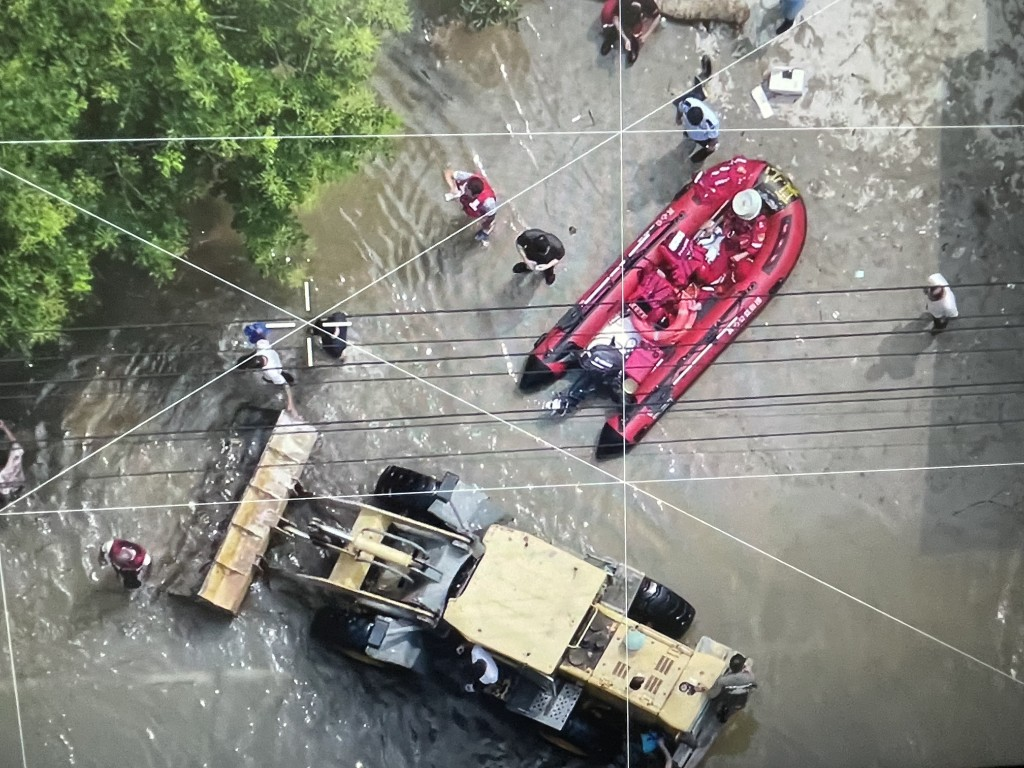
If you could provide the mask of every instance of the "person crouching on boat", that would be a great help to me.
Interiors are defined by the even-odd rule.
[[[482,224],[474,239],[486,245],[495,222],[495,213],[497,206],[496,194],[484,177],[473,173],[445,168],[444,177],[450,189],[450,193],[446,197],[447,201],[458,200],[467,216],[474,219],[478,218],[482,219]]]
[[[151,562],[151,557],[142,546],[130,541],[114,538],[101,545],[99,559],[101,564],[109,564],[122,581],[125,588],[131,590],[141,586],[142,580]]]
[[[734,263],[748,257],[755,257],[764,244],[767,232],[767,216],[763,211],[763,202],[759,193],[753,189],[745,189],[737,193],[733,198],[729,209],[723,217],[721,227],[724,237],[722,244],[722,252]]]
[[[763,206],[759,193],[752,189],[745,189],[735,195],[719,225],[712,220],[707,222],[697,231],[689,248],[689,258],[694,261],[693,278],[695,282],[710,288],[722,289],[739,263],[756,256],[765,243],[767,229],[767,216],[762,212]]]

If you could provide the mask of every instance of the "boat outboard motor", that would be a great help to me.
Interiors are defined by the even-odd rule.
[[[572,386],[558,394],[544,405],[555,416],[565,416],[575,411],[586,398],[604,388],[614,386],[621,377],[624,366],[624,356],[622,350],[613,345],[599,344],[580,351],[577,356],[581,373]]]

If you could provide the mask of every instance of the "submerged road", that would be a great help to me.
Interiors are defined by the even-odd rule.
[[[1022,396],[1024,194],[1023,11],[1019,2],[809,2],[804,24],[774,41],[775,11],[756,5],[744,35],[669,24],[656,32],[632,69],[598,53],[595,1],[566,0],[555,5],[526,1],[520,28],[471,33],[428,27],[391,44],[376,76],[379,90],[421,138],[396,138],[391,152],[305,210],[314,310],[361,291],[342,307],[356,317],[347,364],[306,369],[303,342],[286,340],[281,356],[296,374],[298,406],[311,421],[328,422],[303,485],[319,493],[366,492],[389,459],[432,473],[458,472],[515,514],[516,524],[571,548],[623,557],[679,591],[698,608],[695,629],[749,653],[760,683],[748,710],[731,722],[706,762],[715,768],[980,766],[1024,762],[1024,616]],[[323,654],[307,642],[308,606],[277,585],[257,585],[241,616],[230,623],[166,595],[166,582],[199,563],[178,558],[184,547],[211,536],[188,501],[221,497],[234,471],[219,432],[241,404],[274,405],[273,394],[250,374],[226,377],[147,427],[150,437],[125,439],[12,509],[0,536],[13,659],[0,643],[0,752],[12,767],[24,762],[34,768],[108,765],[111,754],[130,754],[146,766],[575,766],[522,727],[443,692],[433,682],[364,668]],[[769,159],[793,175],[807,202],[810,230],[801,260],[781,293],[625,461],[592,466],[592,446],[605,415],[600,403],[561,423],[539,418],[546,392],[524,397],[513,386],[523,354],[687,180],[691,171],[668,102],[690,84],[704,52],[716,62],[710,97],[726,128],[716,160],[739,154]],[[278,314],[198,274],[185,274],[161,291],[120,266],[101,281],[102,305],[84,326],[195,322],[204,325],[80,332],[32,372],[6,366],[0,411],[24,434],[34,480],[44,479],[224,370],[241,352],[240,322]],[[489,249],[477,247],[470,231],[442,241],[465,222],[457,206],[444,202],[443,166],[468,168],[476,157],[506,201]],[[197,212],[199,264],[304,317],[303,293],[269,284],[241,265],[220,211]],[[568,249],[553,286],[511,273],[515,235],[529,225],[556,232]],[[153,578],[130,596],[95,561],[95,547],[115,533],[142,541],[154,552]],[[774,64],[807,68],[809,93],[762,120],[749,93]],[[962,314],[940,337],[927,335],[920,284],[936,270],[952,282]]]

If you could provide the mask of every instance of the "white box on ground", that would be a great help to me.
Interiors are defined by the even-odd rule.
[[[751,95],[758,107],[762,118],[770,118],[773,114],[773,110],[761,85],[757,85],[751,92]]]
[[[768,83],[768,90],[772,93],[782,95],[803,95],[806,91],[806,74],[804,70],[795,68],[789,69],[775,66],[772,70]]]

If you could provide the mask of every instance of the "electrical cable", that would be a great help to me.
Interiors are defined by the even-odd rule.
[[[960,390],[969,388],[994,387],[1002,388],[1024,386],[1024,380],[1011,381],[958,383],[906,386],[869,389],[855,389],[706,398],[681,400],[675,407],[687,413],[724,412],[763,408],[812,407],[843,404],[901,402],[969,397],[1011,396],[1024,393],[1024,389],[1002,389],[990,392],[942,392],[938,394],[904,395],[903,393],[927,390]],[[426,428],[488,423],[481,414],[474,412],[456,412],[445,414],[420,414],[351,419],[338,419],[307,423],[323,433],[385,430],[395,428],[391,426],[360,428],[360,426],[396,422],[424,422],[437,419],[459,419],[453,422],[423,424]],[[258,426],[232,426],[137,433],[125,438],[125,442],[157,442],[161,444],[207,440],[214,436],[257,431],[265,427]],[[55,443],[76,443],[109,439],[117,435],[67,435],[59,437],[20,439],[22,445],[49,445]],[[535,416],[544,410],[533,407],[491,411],[503,417]],[[601,404],[585,403],[577,412],[608,412],[608,407]],[[515,421],[550,421],[550,416],[538,418],[509,419]],[[894,395],[878,397],[848,397],[854,395]],[[821,399],[805,401],[801,398],[829,398],[842,397],[846,399]],[[779,403],[763,403],[768,400],[784,400]],[[482,419],[475,423],[469,419]]]
[[[1011,679],[1009,674],[990,665],[973,656],[946,643],[935,637],[920,630],[868,603],[840,590],[817,577],[793,566],[739,538],[683,511],[678,511],[709,527],[720,532],[732,540],[745,546],[753,551],[758,552],[772,560],[793,570],[838,593],[846,596],[857,603],[893,620],[905,627],[910,629],[927,638],[931,639],[947,648],[1000,674]],[[620,126],[619,136],[621,145],[622,130],[636,125],[640,122],[664,107],[668,104],[659,107],[644,117],[628,126]],[[814,16],[826,10],[838,1],[834,0],[824,7],[811,14],[809,18]],[[761,45],[740,57],[740,61],[765,46]],[[24,747],[22,753],[24,762]],[[601,147],[604,142],[596,146]]]
[[[811,363],[842,360],[858,360],[880,358],[920,357],[944,355],[954,353],[960,355],[978,354],[1021,353],[1024,349],[1020,347],[992,347],[960,350],[940,350],[916,352],[877,352],[840,355],[821,355],[804,357],[762,358],[747,360],[720,360],[715,363],[716,367],[740,365],[745,366],[778,363]],[[297,390],[307,387],[318,387],[333,384],[344,384],[348,385],[408,382],[414,380],[408,372],[399,375],[368,378],[334,378],[311,380],[307,378],[299,379],[291,386]],[[44,398],[50,400],[86,400],[107,395],[88,392],[48,393],[38,396],[27,393],[0,396],[0,401]],[[448,380],[472,378],[510,377],[508,370],[502,371],[422,374],[415,377],[424,380]],[[347,363],[343,368],[382,366],[388,363],[373,361]],[[107,377],[87,380],[92,383],[129,379],[134,377]],[[343,370],[340,365],[314,366],[314,368],[335,368]],[[428,359],[420,362],[441,362],[441,359]],[[244,375],[253,371],[242,371]]]
[[[986,419],[975,421],[900,425],[887,425],[841,429],[836,428],[769,433],[724,435],[677,438],[662,440],[655,443],[660,446],[743,440],[764,440],[795,437],[922,430],[1015,424],[1024,422],[1023,418]],[[343,459],[322,459],[317,462],[317,466],[359,464],[365,463],[382,465],[410,460],[443,459],[455,455],[461,458],[493,456],[507,456],[545,452],[550,451],[550,446],[543,445],[520,448],[498,449],[491,448],[479,451],[466,451],[455,454],[449,452],[430,454],[405,454],[396,456],[347,458]],[[126,473],[116,473],[84,476],[76,479],[79,481],[114,480],[114,479],[201,473],[209,471],[210,467],[183,469],[171,469]],[[559,446],[559,450],[568,453],[581,450],[592,451],[595,443],[589,443]],[[262,468],[273,468],[305,466],[306,462],[281,462],[273,464],[263,464]]]
[[[457,338],[441,338],[437,337],[400,340],[361,341],[356,343],[366,346],[379,347],[418,344],[455,344],[491,341],[511,341],[536,340],[537,333],[530,334],[487,337]],[[859,319],[825,320],[798,322],[773,322],[768,325],[760,324],[750,327],[755,328],[776,328],[839,325],[889,324],[921,321],[921,314],[910,317]],[[159,358],[177,356],[189,351],[202,350],[202,345],[170,351],[154,351],[78,353],[72,360],[86,360],[94,358],[106,359],[142,356]],[[0,364],[30,363],[34,366],[39,363],[65,361],[69,359],[67,355],[52,355],[54,356],[0,358]],[[971,314],[970,320],[1000,318],[1010,317],[1004,313]],[[305,351],[305,344],[296,345],[278,345],[274,348],[279,351]],[[352,321],[359,317],[350,317]]]
[[[482,312],[513,311],[552,309],[567,309],[577,302],[513,306],[499,305],[480,307],[422,310],[396,310],[385,312],[362,312],[351,315],[353,319],[366,318],[402,318]],[[65,333],[158,328],[197,327],[215,327],[250,322],[243,320],[229,322],[187,321],[164,323],[142,323],[134,324],[82,326],[62,329],[53,327],[47,328],[25,329],[24,333]],[[810,296],[909,291],[922,292],[924,285],[906,285],[793,291],[781,290],[774,294],[749,294],[775,297],[788,296]],[[1016,286],[1024,283],[1024,278],[971,283],[961,283],[950,287],[958,291],[979,288],[997,288],[1014,291]],[[264,319],[265,322],[294,322],[294,317]]]
[[[83,383],[97,384],[107,382],[154,379],[180,378],[189,375],[208,375],[222,372],[224,369],[192,369],[187,371],[144,373],[67,378],[63,379],[41,379],[37,381],[0,382],[0,387],[36,387],[60,384]],[[904,335],[920,335],[926,332],[921,329],[904,330],[791,336],[777,336],[766,338],[751,338],[741,337],[731,341],[730,346],[789,341],[805,342],[857,338],[890,337]],[[505,360],[509,355],[499,352],[470,355],[453,355],[445,357],[419,357],[399,358],[387,361],[356,361],[345,364],[347,368],[370,367],[392,364],[438,364],[464,361]],[[1004,331],[1024,328],[1024,324],[1018,325],[1003,324],[991,326],[967,326],[959,324],[945,330],[944,334],[960,334],[975,331]],[[323,363],[306,367],[305,370],[320,368],[338,368],[338,363]],[[504,340],[502,336],[479,340],[482,343]],[[368,349],[372,348],[371,344],[359,345],[350,343],[354,350],[364,346]],[[693,347],[704,343],[703,339],[693,343]],[[752,326],[752,328],[771,329],[765,326]],[[509,354],[527,356],[529,352]],[[241,354],[255,354],[246,350]],[[812,360],[805,357],[798,360]]]

